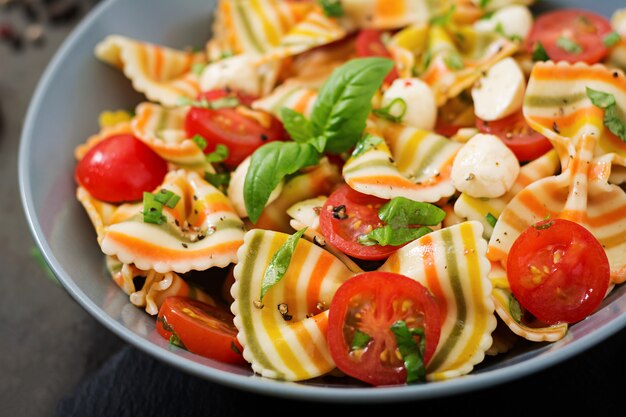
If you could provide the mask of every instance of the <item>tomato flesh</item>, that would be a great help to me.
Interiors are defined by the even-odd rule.
[[[515,155],[520,162],[527,162],[535,159],[541,156],[553,148],[551,142],[541,134],[531,128],[525,120],[522,111],[520,111],[499,120],[487,122],[476,117],[476,126],[481,133],[492,134],[500,138]]]
[[[378,216],[378,211],[388,200],[381,199],[376,197],[360,193],[354,190],[346,184],[339,187],[329,196],[320,213],[320,226],[322,234],[331,244],[349,256],[363,260],[380,260],[384,259],[397,250],[398,246],[386,246],[376,245],[370,246],[362,245],[358,240],[360,236],[384,225]]]
[[[382,32],[375,29],[362,29],[357,35],[355,43],[356,52],[359,57],[379,57],[392,58],[391,54],[382,40]],[[399,78],[398,70],[394,67],[386,77],[383,84],[390,85],[395,79]]]
[[[244,115],[234,108],[224,108],[212,109],[200,107],[191,107],[185,118],[185,129],[187,137],[193,137],[198,134],[206,140],[207,146],[203,151],[208,154],[214,151],[219,144],[226,146],[229,150],[229,154],[224,163],[230,170],[235,168],[258,148],[268,142],[286,139],[286,133],[280,121],[273,116],[267,115],[271,124],[266,128],[259,121]],[[203,92],[200,97],[212,102],[236,93],[230,93],[223,90]],[[235,95],[244,106],[254,101],[252,97],[239,94]]]
[[[572,221],[561,219],[547,219],[526,229],[516,240],[512,246],[507,258],[507,275],[511,290],[520,305],[538,319],[548,324],[578,322],[594,312],[600,304],[607,292],[610,281],[610,265],[604,249],[591,232],[584,227]]]
[[[407,383],[407,370],[399,353],[395,335],[391,328],[396,321],[404,321],[409,328],[420,328],[424,330],[425,345],[423,353],[423,363],[427,364],[433,356],[439,341],[441,329],[441,319],[437,302],[427,289],[420,283],[403,275],[384,272],[366,272],[355,276],[340,286],[335,294],[329,307],[328,342],[330,352],[338,368],[348,375],[372,385],[393,385]],[[354,348],[353,344],[357,331],[370,337],[367,344]],[[414,342],[419,343],[419,336],[414,336]]]
[[[527,50],[532,53],[538,42],[543,46],[549,58],[555,61],[566,61],[572,63],[583,61],[589,64],[599,63],[608,55],[608,49],[603,41],[605,36],[612,32],[611,24],[605,17],[583,9],[574,9],[570,8],[551,11],[541,14],[535,21],[527,39]]]
[[[106,138],[94,145],[81,159],[78,163],[75,170],[75,180],[94,197],[99,200],[111,203],[131,202],[141,200],[144,192],[153,192],[161,183],[168,170],[166,161],[140,140],[130,134],[118,134]]]
[[[247,363],[241,354],[243,349],[236,338],[238,332],[233,323],[233,315],[224,308],[214,306],[186,297],[174,296],[166,298],[160,309],[157,318],[157,332],[169,341],[174,334],[183,343],[185,348],[193,353],[225,363],[238,364]]]

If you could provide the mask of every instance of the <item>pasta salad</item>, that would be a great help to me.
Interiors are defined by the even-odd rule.
[[[119,69],[145,98],[133,109],[102,109],[99,130],[74,149],[76,194],[92,224],[110,276],[135,306],[154,316],[156,331],[174,346],[215,360],[245,367],[267,378],[301,382],[321,377],[346,378],[371,386],[423,383],[464,376],[490,357],[507,353],[520,343],[553,342],[566,337],[569,327],[594,313],[614,287],[626,281],[626,8],[606,17],[584,9],[557,9],[536,13],[531,0],[398,0],[219,0],[213,17],[212,35],[201,48],[177,49],[111,33],[93,50],[96,58]]]

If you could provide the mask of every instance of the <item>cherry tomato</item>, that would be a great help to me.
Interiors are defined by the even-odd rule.
[[[225,309],[209,305],[190,298],[179,296],[167,297],[158,312],[157,321],[157,330],[160,335],[169,340],[174,335],[179,339],[187,350],[196,354],[223,362],[234,364],[242,364],[247,363],[241,354],[243,350],[236,337],[238,331],[233,323],[233,315]]]
[[[368,233],[373,229],[378,228],[384,225],[378,216],[378,209],[389,201],[361,193],[354,190],[345,183],[339,187],[329,196],[320,213],[320,226],[322,234],[330,243],[346,254],[355,258],[365,260],[380,260],[384,259],[397,250],[399,246],[385,246],[377,245],[369,246],[363,245],[357,240],[360,236]]]
[[[206,154],[213,152],[219,143],[229,148],[229,156],[223,163],[230,169],[235,168],[258,148],[267,142],[286,139],[286,133],[280,121],[274,117],[269,115],[270,125],[266,128],[258,121],[241,113],[234,108],[225,108],[211,109],[199,107],[192,107],[187,113],[185,121],[185,128],[187,137],[193,137],[197,134],[203,137],[207,142],[207,146],[204,150]],[[210,101],[220,99],[232,94],[223,90],[203,92],[200,96]],[[243,105],[253,102],[254,98],[234,92]]]
[[[551,11],[541,14],[535,21],[527,39],[527,50],[532,52],[539,41],[552,61],[559,61],[563,60],[572,63],[582,61],[592,64],[602,61],[609,52],[603,41],[604,37],[612,31],[611,24],[605,17],[583,9],[573,9],[569,8]]]
[[[339,287],[330,304],[327,336],[330,353],[338,368],[346,374],[372,385],[385,385],[402,384],[407,381],[407,370],[400,356],[392,326],[398,321],[404,321],[409,329],[419,328],[423,329],[424,340],[423,363],[427,365],[435,351],[439,341],[441,329],[441,318],[437,302],[427,289],[417,281],[400,274],[381,272],[365,272],[353,277]],[[357,343],[357,338],[365,333],[369,338],[365,343]],[[419,344],[419,336],[414,336],[413,340]]]
[[[605,296],[610,282],[610,265],[606,254],[601,244],[586,228],[572,221],[561,219],[548,219],[529,227],[518,237],[512,246],[507,259],[507,275],[511,290],[521,306],[538,319],[548,324],[578,322],[594,312]]]
[[[511,150],[516,156],[520,162],[525,162],[533,160],[541,156],[553,148],[549,140],[529,126],[526,121],[521,110],[520,111],[499,120],[489,122],[476,118],[476,125],[479,131],[483,133],[492,134],[500,138]]]
[[[381,57],[392,58],[392,56],[385,45],[382,40],[382,32],[374,29],[362,29],[357,35],[355,43],[356,52],[359,57]],[[386,77],[383,84],[389,85],[400,76],[399,75],[395,66]]]
[[[167,172],[167,163],[163,159],[144,143],[130,134],[118,134],[106,138],[98,143],[89,150],[78,163],[75,172],[75,180],[94,197],[100,200],[112,203],[120,203],[141,200],[144,192],[151,192],[162,183],[164,177]]]

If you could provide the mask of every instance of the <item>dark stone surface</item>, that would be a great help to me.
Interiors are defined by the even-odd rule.
[[[495,388],[452,397],[412,403],[375,405],[307,403],[257,395],[228,388],[191,376],[149,357],[124,343],[85,312],[36,262],[31,252],[35,246],[25,221],[20,201],[17,177],[17,156],[23,119],[36,84],[50,58],[77,21],[71,19],[63,24],[46,25],[45,40],[39,47],[25,43],[18,52],[6,43],[0,44],[0,241],[0,263],[3,267],[0,280],[0,416],[40,417],[45,416],[229,416],[263,412],[281,415],[336,413],[362,415],[366,412],[403,413],[409,412],[427,416],[456,414],[469,415],[544,415],[550,412],[592,411],[598,415],[623,415],[626,384],[626,331],[611,337],[601,344],[565,362],[531,376]],[[9,21],[21,28],[28,20],[18,9],[0,7],[0,23]],[[80,16],[91,3],[84,3]]]

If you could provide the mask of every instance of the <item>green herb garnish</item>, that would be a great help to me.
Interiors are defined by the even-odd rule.
[[[569,53],[574,54],[579,54],[584,50],[577,42],[570,38],[562,36],[557,39],[556,44],[559,48]]]
[[[351,155],[354,158],[358,157],[366,152],[384,142],[383,138],[369,134],[367,134],[357,143]]]
[[[604,45],[609,48],[615,45],[621,41],[621,38],[619,34],[615,32],[612,32],[603,37],[603,41]]]
[[[300,239],[305,232],[307,228],[303,228],[298,231],[289,237],[285,242],[273,255],[265,271],[262,282],[259,301],[261,301],[268,290],[280,281],[284,276],[289,266],[293,254]]]
[[[205,172],[204,179],[215,187],[225,192],[227,189],[230,182],[231,176],[229,172],[213,173]]]
[[[409,328],[404,320],[398,320],[391,327],[391,331],[394,333],[397,347],[403,360],[407,375],[406,382],[409,383],[425,381],[426,371],[424,361],[425,339],[424,330],[421,328]],[[414,336],[419,336],[419,343],[415,340]]]
[[[359,330],[356,330],[354,334],[353,339],[351,345],[351,350],[356,350],[364,348],[369,342],[371,340],[371,336]]]
[[[344,15],[344,10],[340,0],[318,0],[318,4],[322,7],[325,15],[329,17],[340,17]]]
[[[224,108],[233,108],[238,106],[241,104],[238,98],[234,96],[229,96],[209,101],[205,97],[198,100],[193,100],[187,97],[179,97],[177,100],[177,105],[182,106],[188,106],[200,108],[210,109],[214,110]]]
[[[509,299],[509,311],[511,315],[511,316],[517,323],[521,323],[523,312],[522,308],[518,301],[512,293],[511,292]]]
[[[447,11],[430,19],[430,24],[433,25],[440,26],[444,26],[450,23],[456,9],[456,5],[452,5]]]
[[[372,111],[376,116],[389,120],[395,123],[400,123],[406,113],[407,109],[407,104],[405,100],[401,98],[397,97],[391,101],[388,105],[382,108],[376,109]]]
[[[205,138],[200,135],[196,134],[192,139],[195,144],[200,148],[203,152],[207,145],[207,140],[206,142]]]
[[[491,213],[487,213],[487,214],[485,217],[488,223],[494,228],[497,222],[497,218]]]
[[[592,88],[586,87],[586,92],[593,105],[605,110],[603,121],[605,126],[615,135],[620,138],[624,142],[626,142],[626,123],[620,119],[617,103],[615,97],[611,94],[591,89]]]
[[[227,159],[230,153],[228,147],[222,144],[218,144],[213,152],[206,155],[206,161],[212,163],[218,163],[223,161]]]
[[[537,62],[538,61],[546,61],[550,60],[550,58],[547,53],[541,42],[536,42],[536,43],[533,49],[532,56],[533,61]]]
[[[180,197],[171,191],[162,188],[158,193],[154,194],[148,192],[144,192],[143,197],[143,221],[147,223],[151,223],[159,225],[165,223],[167,219],[162,213],[163,207],[174,208],[180,199]]]
[[[451,51],[445,55],[444,61],[447,67],[452,70],[460,70],[464,68],[465,64],[460,54],[455,51]]]
[[[302,114],[292,109],[284,107],[280,110],[281,120],[285,128],[293,140],[297,142],[305,142],[309,140],[313,137],[311,122]]]

